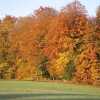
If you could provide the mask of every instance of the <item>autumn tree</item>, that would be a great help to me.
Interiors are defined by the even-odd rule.
[[[98,50],[100,52],[100,5],[97,10],[96,17],[95,32],[95,38]],[[100,54],[99,52],[98,56],[99,58]]]
[[[59,53],[57,58],[52,60],[50,66],[52,67],[49,67],[50,78],[51,77],[53,79],[64,79],[71,80],[73,78],[74,68],[75,68],[74,63],[72,60],[73,57],[74,59],[73,54],[72,52],[62,52],[64,53]]]
[[[84,5],[82,5],[80,1],[76,0],[73,1],[73,2],[67,5],[62,9],[59,12],[54,9],[50,7],[40,7],[39,9],[35,10],[33,14],[29,16],[16,18],[11,16],[7,16],[1,20],[0,21],[0,78],[4,79],[8,79],[13,78],[21,80],[41,80],[49,78],[50,79],[71,80],[75,79],[75,81],[85,83],[93,84],[100,83],[100,29],[100,8],[99,6],[96,13],[96,17],[89,17]]]
[[[90,34],[91,31],[90,30],[88,20],[86,13],[86,11],[84,7],[79,1],[76,1],[71,3],[61,10],[61,11],[51,22],[49,31],[46,37],[48,41],[48,45],[46,49],[45,48],[46,53],[51,60],[51,63],[53,59],[59,59],[56,57],[60,54],[58,53],[69,52],[69,56],[71,51],[72,53],[73,51],[73,56],[75,56],[70,59],[70,63],[71,64],[66,64],[66,67],[69,67],[69,71],[67,69],[66,75],[67,77],[68,75],[67,71],[68,72],[70,72],[69,74],[69,76],[71,72],[70,71],[71,66],[69,65],[72,64],[72,66],[76,66],[74,64],[75,57],[82,52],[84,45],[85,41],[84,40],[87,34]],[[73,68],[72,72],[74,75],[73,69],[74,71],[74,67],[71,67]],[[60,69],[61,67],[63,68],[60,64]],[[56,60],[54,60],[55,62],[56,64]],[[51,68],[53,67],[52,65]],[[56,69],[55,66],[54,68]]]
[[[80,82],[90,83],[94,83],[95,81],[99,79],[99,74],[100,76],[99,69],[100,71],[99,66],[99,61],[97,57],[97,54],[95,45],[92,41],[92,43],[90,42],[86,44],[88,45],[87,46],[85,45],[86,46],[83,52],[77,57],[75,61],[76,65],[76,73],[75,77],[76,75],[76,80]]]
[[[1,21],[0,28],[0,42],[1,40],[0,45],[0,62],[1,70],[0,68],[1,78],[9,78],[14,77],[10,74],[13,74],[13,61],[11,55],[12,55],[10,51],[10,45],[11,47],[10,42],[9,35],[12,30],[13,26],[14,28],[14,24],[16,20],[16,18],[15,17],[7,16]],[[2,74],[3,72],[3,76]]]
[[[11,45],[11,51],[14,52],[15,56],[16,66],[16,78],[19,79],[32,79],[33,76],[35,71],[37,71],[36,68],[36,67],[33,62],[34,60],[33,61],[34,55],[33,57],[35,50],[36,52],[36,44],[34,42],[34,34],[35,36],[34,32],[35,28],[34,28],[33,24],[35,24],[34,18],[32,17],[22,17],[24,18],[19,18],[16,23],[14,28],[13,29],[13,30],[10,35],[11,43],[12,47]],[[30,74],[31,72],[29,71],[32,71],[32,74]]]
[[[18,19],[17,24],[16,22],[15,27],[11,35],[12,43],[14,52],[15,50],[16,52],[16,48],[18,52],[17,56],[18,60],[21,56],[21,59],[26,59],[30,65],[34,65],[32,66],[37,68],[36,69],[40,72],[41,75],[42,73],[44,77],[44,74],[48,74],[47,68],[46,67],[48,60],[48,59],[43,52],[43,48],[45,47],[46,43],[45,34],[47,34],[48,30],[48,26],[50,22],[51,19],[56,15],[56,11],[54,9],[46,7],[45,8],[41,7],[39,9],[35,11],[35,12],[32,16],[28,17],[26,17]],[[31,68],[30,69],[31,71]]]
[[[41,72],[43,77],[49,77],[49,73],[48,70],[47,65],[49,61],[47,60],[49,60],[47,56],[45,55],[44,50],[44,49],[48,43],[47,44],[47,39],[45,37],[48,32],[50,23],[51,23],[51,20],[57,15],[57,11],[55,9],[47,7],[40,7],[39,9],[35,11],[35,15],[34,15],[36,19],[36,23],[37,23],[35,30],[36,30],[35,33],[36,34],[35,41],[37,44],[37,50],[38,48],[37,52],[37,56],[39,60],[39,63],[38,61],[37,66]]]
[[[99,6],[96,13],[96,33],[98,33],[99,35],[100,31],[100,6]]]
[[[77,38],[84,35],[88,33],[89,29],[88,25],[87,12],[85,8],[80,2],[76,0],[76,1],[73,2],[69,4],[65,7],[62,9],[62,13],[64,13],[67,17],[67,21],[66,25],[68,28],[68,32],[65,34],[68,34],[68,36],[73,38]]]

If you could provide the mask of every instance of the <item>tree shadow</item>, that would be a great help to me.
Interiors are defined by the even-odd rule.
[[[82,94],[75,94],[61,93],[25,93],[21,94],[23,93],[19,94],[15,93],[17,94],[0,94],[0,100],[100,100],[100,98],[92,98],[96,95],[92,96],[94,95]],[[81,97],[83,98],[80,98]]]

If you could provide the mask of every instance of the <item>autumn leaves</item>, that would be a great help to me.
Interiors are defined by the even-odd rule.
[[[52,8],[46,7],[41,7],[37,10],[36,10],[32,16],[29,16],[20,18],[16,18],[9,16],[3,19],[1,23],[0,24],[0,34],[4,34],[0,37],[0,42],[2,38],[3,37],[4,44],[9,43],[9,49],[0,43],[1,47],[0,48],[2,51],[0,54],[4,54],[6,57],[6,61],[5,59],[2,63],[3,55],[0,59],[2,66],[3,67],[0,67],[1,78],[6,79],[5,74],[9,75],[9,78],[22,79],[28,79],[33,80],[42,79],[54,79],[59,80],[57,79],[63,80],[61,79],[70,80],[74,80],[77,82],[87,83],[91,84],[98,83],[100,78],[100,35],[99,37],[100,29],[100,8],[98,8],[96,18],[89,18],[86,11],[84,7],[79,1],[76,1],[69,4],[65,7],[59,12]],[[7,37],[1,30],[3,28],[3,31],[7,33]],[[7,65],[9,66],[5,66],[5,63],[9,64]],[[5,30],[4,26],[7,26]],[[7,51],[7,54],[4,52]],[[8,54],[10,55],[8,58]]]

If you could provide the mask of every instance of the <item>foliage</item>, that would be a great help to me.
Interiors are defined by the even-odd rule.
[[[53,79],[71,79],[72,77],[73,72],[74,74],[74,65],[72,61],[71,52],[70,53],[68,52],[62,52],[64,53],[59,53],[59,54],[58,58],[53,60],[51,63],[51,67],[49,69],[50,74]]]
[[[87,12],[84,5],[81,4],[80,1],[76,0],[75,1],[67,5],[62,9],[58,13],[58,11],[52,8],[48,7],[41,7],[34,12],[31,16],[21,17],[16,18],[11,16],[7,16],[1,20],[0,21],[0,78],[3,79],[8,79],[35,80],[50,79],[71,80],[75,79],[78,82],[89,83],[93,84],[98,83],[100,83],[100,8],[99,6],[96,13],[96,17],[90,17]]]

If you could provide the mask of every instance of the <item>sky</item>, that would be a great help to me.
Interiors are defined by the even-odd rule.
[[[54,8],[58,10],[59,10],[65,6],[69,3],[73,1],[74,0],[0,0],[0,18],[2,18],[6,15],[10,15],[18,17],[20,16],[24,16],[31,15],[34,11],[35,10],[39,8],[41,6],[49,6]],[[100,0],[80,0],[82,4],[86,6],[86,10],[87,9],[90,16],[95,16],[96,8],[97,10],[98,5],[100,5]]]

